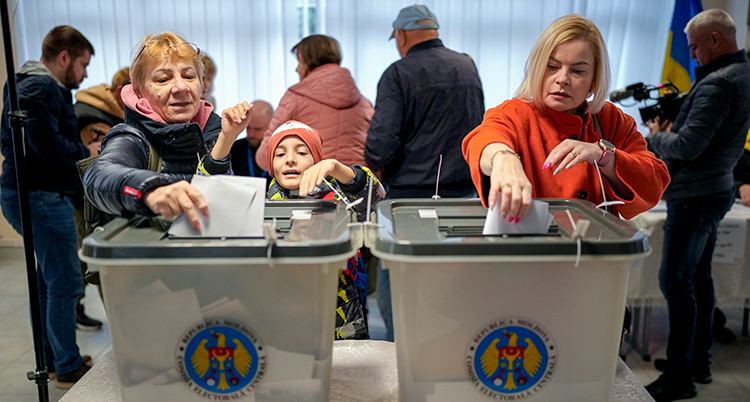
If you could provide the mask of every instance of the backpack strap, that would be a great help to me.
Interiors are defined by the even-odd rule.
[[[163,159],[156,148],[149,142],[147,141],[149,145],[149,151],[148,170],[160,173]],[[169,228],[171,224],[171,221],[167,220],[160,216],[149,217],[149,220],[152,228],[162,232],[166,232]]]
[[[160,172],[163,159],[155,147],[147,140],[149,147],[149,151],[148,170],[156,172]]]

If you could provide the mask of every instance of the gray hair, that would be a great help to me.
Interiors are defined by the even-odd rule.
[[[686,33],[707,28],[716,31],[726,38],[734,39],[736,35],[736,26],[731,16],[723,10],[717,9],[708,9],[694,16],[686,25],[684,32]]]

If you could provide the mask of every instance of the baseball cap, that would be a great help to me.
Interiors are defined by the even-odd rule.
[[[402,29],[408,31],[413,30],[438,29],[439,27],[436,15],[430,11],[426,5],[414,5],[401,9],[397,18],[392,24],[393,30],[391,37],[388,39],[393,39],[397,29]],[[429,20],[433,22],[433,24],[428,24],[418,25],[417,22],[424,20]]]

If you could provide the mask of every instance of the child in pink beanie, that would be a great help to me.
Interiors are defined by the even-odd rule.
[[[369,169],[359,165],[347,166],[334,159],[323,159],[322,150],[322,138],[316,130],[300,122],[290,121],[281,125],[270,137],[268,150],[269,172],[274,178],[269,187],[267,198],[271,200],[294,199],[325,199],[340,200],[344,196],[349,204],[358,199],[367,197],[370,179],[372,179],[372,195],[369,203],[373,204],[385,198],[385,190],[377,179]],[[357,256],[350,259],[339,280],[335,335],[336,339],[369,339],[364,317],[363,307],[366,303],[367,287],[367,275],[359,250]],[[359,204],[354,207],[359,221],[365,220],[367,205]]]

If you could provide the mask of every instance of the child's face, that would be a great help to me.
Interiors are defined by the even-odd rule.
[[[281,187],[291,190],[299,188],[301,175],[306,170],[315,164],[314,159],[308,147],[298,136],[294,135],[285,138],[279,143],[274,152],[273,162],[274,176]]]

